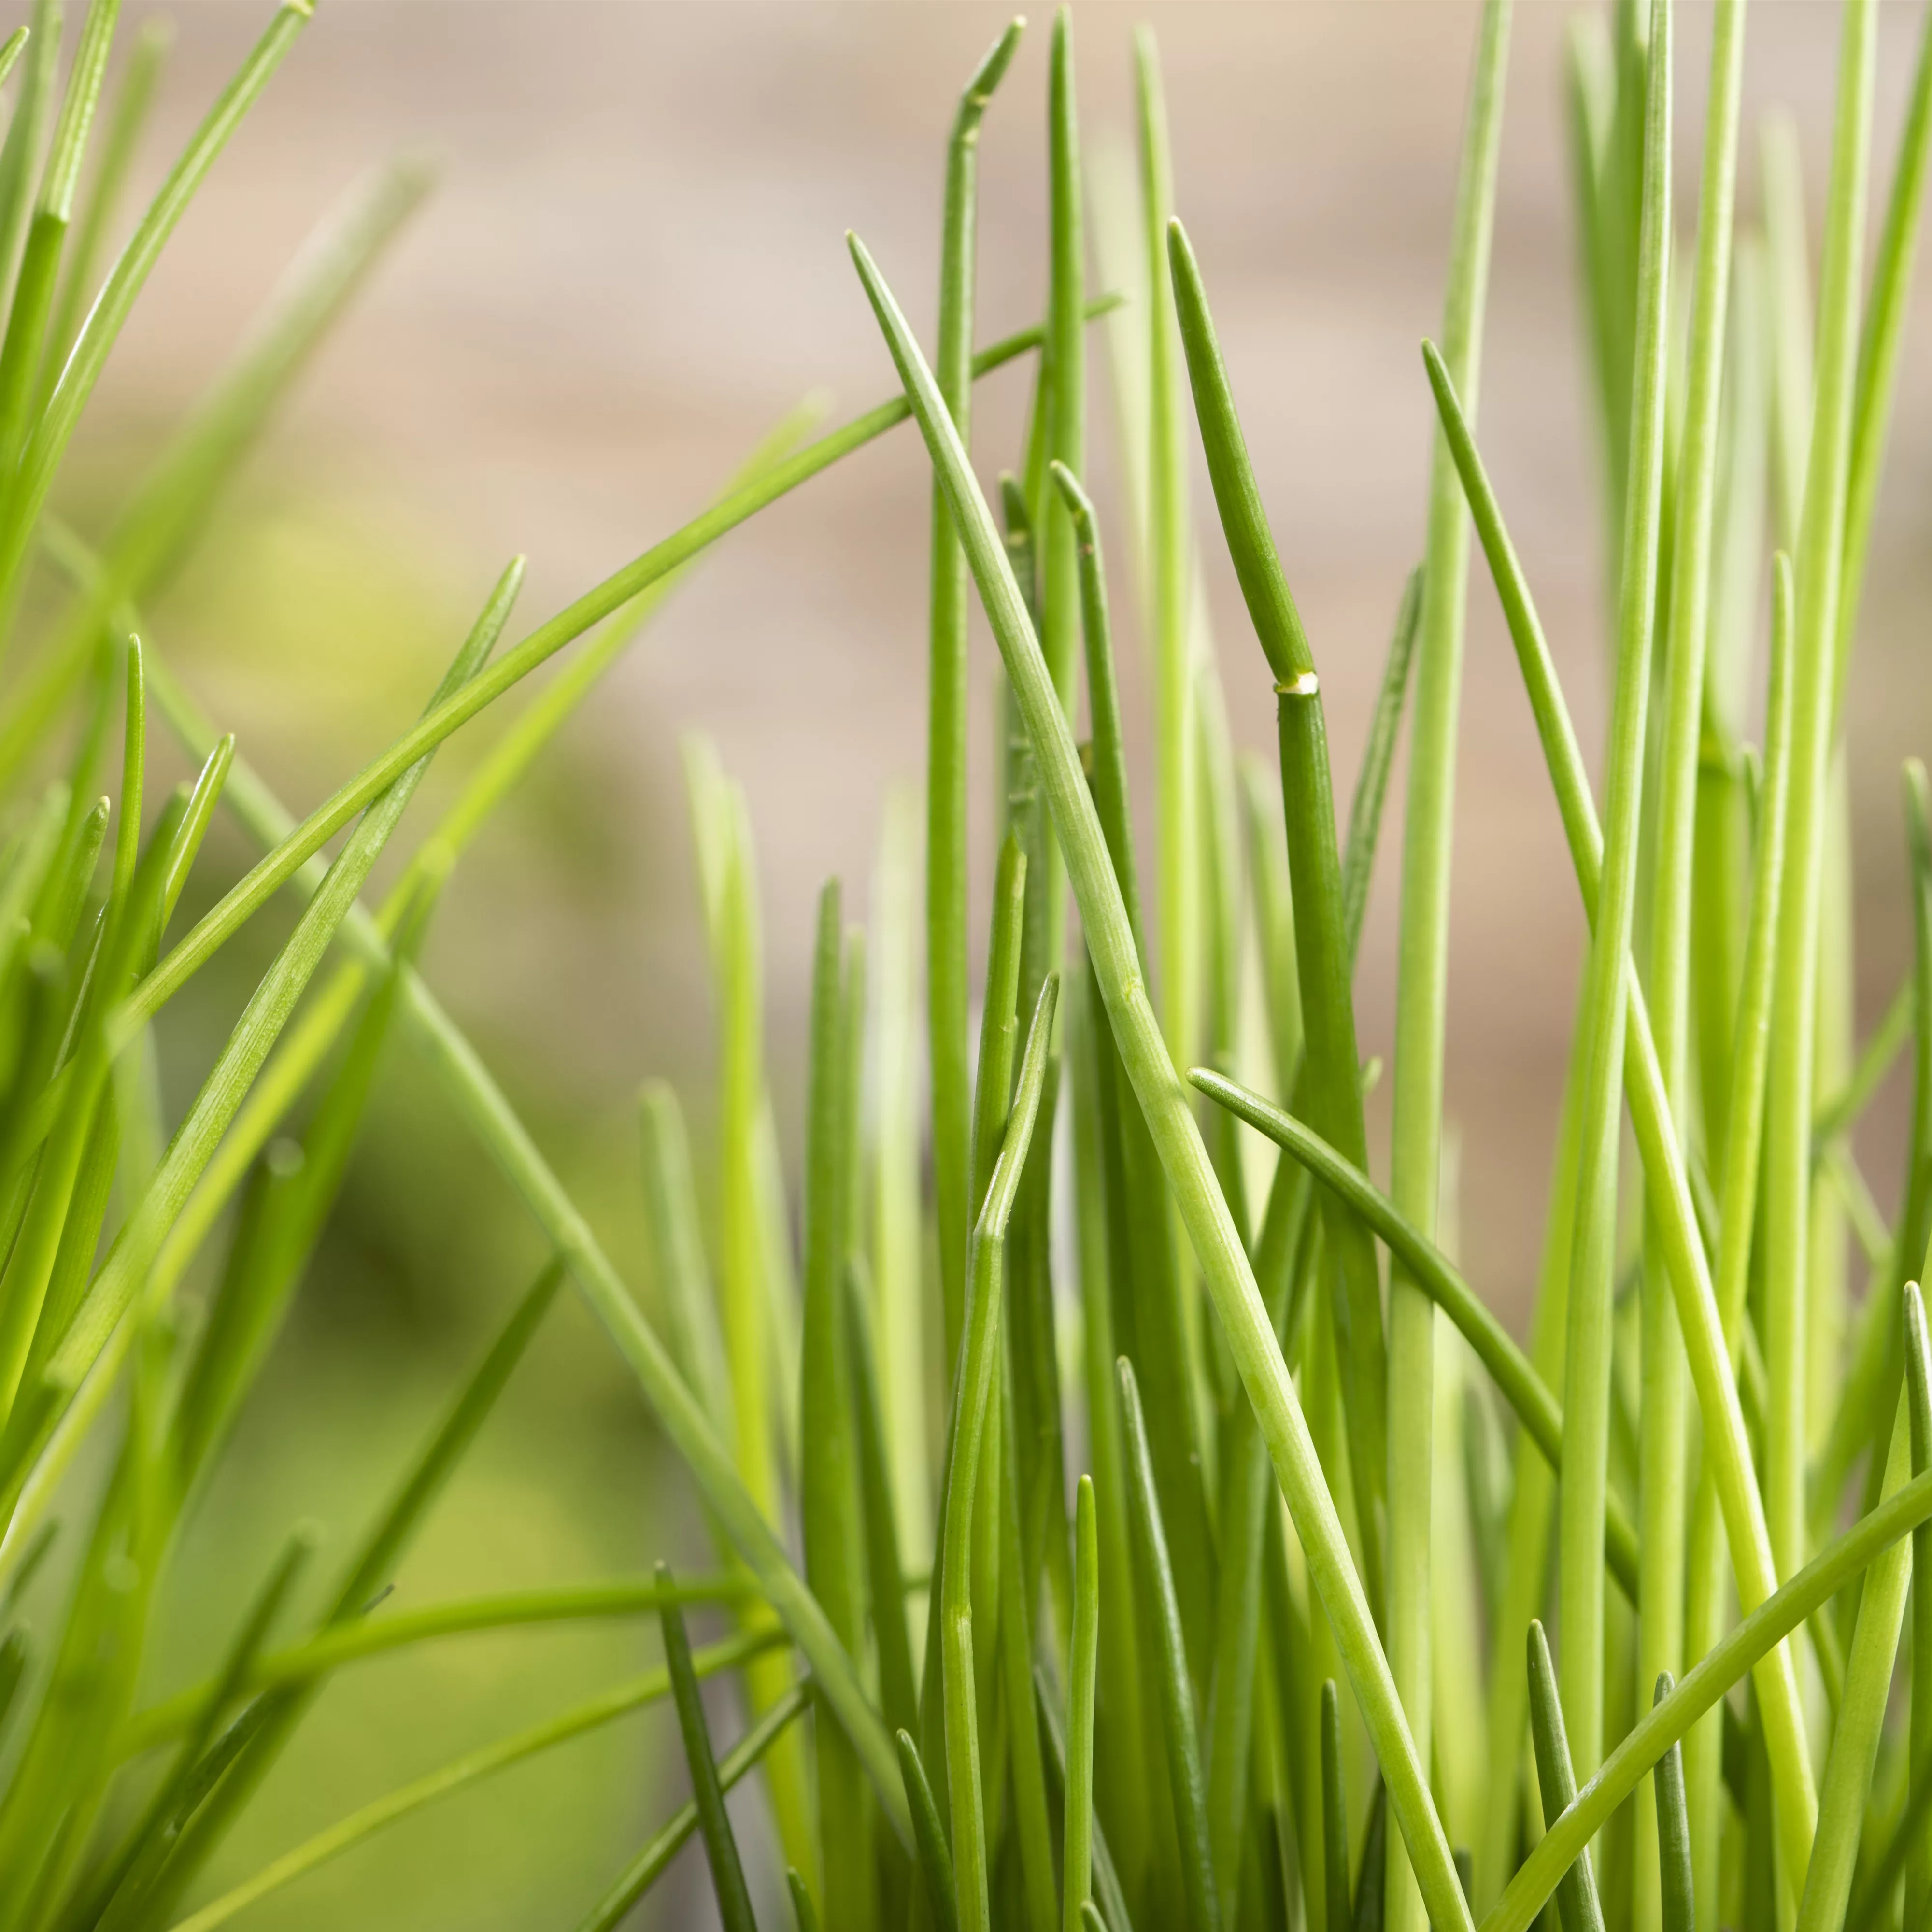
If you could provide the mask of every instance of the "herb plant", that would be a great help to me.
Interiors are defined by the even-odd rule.
[[[698,1838],[728,1932],[782,1924],[985,1932],[1268,1927],[1567,1931],[1932,1923],[1932,1354],[1918,1283],[1932,1238],[1932,797],[1908,764],[1902,811],[1914,964],[1855,1055],[1843,713],[1932,136],[1931,32],[1868,261],[1876,0],[1844,0],[1830,182],[1815,299],[1787,146],[1768,142],[1764,235],[1736,232],[1744,0],[1716,0],[1693,248],[1672,182],[1672,0],[1620,0],[1570,44],[1569,103],[1589,368],[1600,424],[1614,639],[1600,800],[1474,423],[1509,40],[1509,0],[1485,0],[1474,52],[1440,344],[1423,345],[1436,417],[1419,569],[1402,591],[1367,746],[1345,816],[1331,768],[1316,640],[1303,625],[1250,458],[1210,295],[1176,218],[1160,67],[1136,42],[1140,170],[1130,188],[1082,169],[1071,16],[1050,30],[1048,257],[1038,328],[975,353],[976,163],[1016,21],[967,82],[946,154],[941,290],[929,362],[863,244],[850,242],[902,394],[826,434],[783,424],[709,510],[500,650],[519,599],[514,561],[485,600],[417,723],[298,822],[170,668],[142,606],[202,535],[225,484],[323,332],[421,196],[406,168],[371,178],[306,256],[249,344],[101,535],[84,536],[52,507],[68,446],[122,328],[180,215],[308,17],[290,0],[102,274],[160,44],[142,38],[110,86],[118,0],[92,0],[64,64],[58,0],[0,51],[14,94],[0,166],[0,1932],[206,1932],[454,1790],[656,1702],[675,1720],[692,1798],[602,1889],[579,1923],[622,1923]],[[661,1082],[641,1092],[642,1200],[652,1238],[647,1304],[416,968],[442,883],[680,574],[718,538],[820,472],[911,418],[932,458],[931,667],[923,866],[909,815],[890,820],[869,936],[820,898],[801,1171],[788,1178],[766,1073],[754,829],[741,790],[701,740],[688,782],[716,1010],[716,1144],[698,1150]],[[552,1253],[304,1622],[300,1582],[316,1550],[294,1528],[202,1684],[158,1688],[143,1668],[184,1522],[203,1495],[337,1199],[392,1033],[413,1036],[417,1064],[520,1196]],[[1527,1347],[1458,1268],[1444,1210],[1444,1053],[1459,696],[1473,542],[1508,621],[1590,932]],[[685,1468],[715,1544],[716,1567],[425,1605],[386,1604],[389,1579],[560,1293],[580,1294]],[[484,1747],[364,1806],[251,1876],[212,1892],[210,1860],[338,1670],[467,1630],[655,1617],[664,1667]],[[1155,708],[1152,891],[1144,892],[1121,724],[1112,616],[1119,579],[1088,472],[1089,352],[1104,336],[1120,406],[1129,578],[1149,650]],[[1407,712],[1388,1186],[1371,1177],[1352,980]],[[164,1117],[152,1034],[164,1008],[255,915],[286,896],[298,910],[180,1118]],[[1274,688],[1279,756],[1237,758],[1201,589],[1200,545],[1224,543]],[[968,617],[990,624],[1000,674],[997,851],[976,1047]],[[378,899],[367,890],[443,740],[501,698],[523,706]],[[976,378],[1020,356],[1037,374],[997,514],[968,451]],[[1872,1200],[1851,1134],[1909,1050],[1905,1184],[1890,1222]],[[262,854],[186,931],[176,907],[218,812]],[[787,1895],[761,1895],[727,1794],[749,1778],[788,1868]],[[52,1628],[32,1636],[20,1614],[51,1546],[68,1572]],[[199,775],[148,796],[152,731],[171,734]],[[738,1687],[743,1726],[721,1747],[703,1680]]]

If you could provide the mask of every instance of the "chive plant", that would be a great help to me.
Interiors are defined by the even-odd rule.
[[[579,1924],[624,1922],[694,1836],[728,1930],[1918,1927],[1932,1908],[1932,1378],[1920,1278],[1932,1242],[1932,806],[1905,772],[1913,968],[1862,1046],[1850,1012],[1845,695],[1894,395],[1932,122],[1932,31],[1918,56],[1874,252],[1875,5],[1846,0],[1816,299],[1788,124],[1762,141],[1764,232],[1738,229],[1746,0],[1718,0],[1680,337],[1671,169],[1680,37],[1670,0],[1585,16],[1567,67],[1590,392],[1602,430],[1612,700],[1600,805],[1475,426],[1510,0],[1486,0],[1472,59],[1442,338],[1414,390],[1432,442],[1420,565],[1400,598],[1372,730],[1339,820],[1319,661],[1292,590],[1296,537],[1260,496],[1210,289],[1175,218],[1158,54],[1134,44],[1138,170],[1084,167],[1069,15],[1046,62],[1049,218],[1039,327],[975,352],[976,164],[1022,22],[972,71],[946,150],[937,348],[928,364],[883,271],[850,244],[901,392],[838,429],[789,417],[692,522],[500,649],[520,562],[485,597],[418,722],[298,820],[172,670],[143,607],[207,530],[212,506],[311,351],[422,196],[416,172],[371,177],[334,216],[232,367],[98,532],[53,507],[65,451],[159,250],[302,32],[290,0],[106,261],[166,49],[152,29],[118,58],[117,0],[92,0],[69,46],[53,0],[0,47],[0,1932],[212,1930],[455,1791],[655,1703],[692,1799],[620,1868],[586,1876]],[[754,831],[740,789],[703,741],[686,753],[716,1012],[715,1143],[694,1148],[679,1096],[646,1081],[639,1108],[651,1280],[643,1299],[416,961],[443,884],[680,574],[757,512],[910,418],[931,458],[930,707],[921,1012],[914,807],[889,814],[871,933],[820,898],[802,1172],[789,1178],[766,1069]],[[520,1196],[551,1252],[304,1621],[297,1580],[319,1559],[299,1527],[238,1610],[205,1682],[156,1685],[144,1667],[183,1527],[260,1373],[332,1210],[392,1034]],[[1456,763],[1471,536],[1502,608],[1590,928],[1527,1347],[1452,1252],[1444,1077]],[[715,1568],[399,1606],[388,1581],[568,1282],[605,1328],[688,1475]],[[391,1791],[214,1893],[206,1873],[338,1671],[464,1631],[655,1618],[664,1665]],[[1089,199],[1102,238],[1135,238],[1116,328],[1127,568],[1153,667],[1153,890],[1138,878],[1109,559],[1107,484],[1087,472]],[[1353,982],[1384,800],[1413,685],[1386,1190],[1372,1174]],[[272,901],[298,909],[177,1121],[147,1072],[164,1009]],[[1000,655],[998,859],[976,1055],[970,1013],[970,605]],[[1275,698],[1278,760],[1237,760],[1199,560],[1225,544]],[[369,877],[454,732],[501,699],[519,707],[379,901]],[[995,522],[970,452],[976,378],[1032,357],[1030,423]],[[1864,1109],[1910,1046],[1904,1184],[1888,1222],[1855,1145]],[[260,850],[184,932],[173,929],[218,812]],[[724,1799],[751,1778],[784,1871],[765,1885]],[[57,1543],[68,1548],[50,1622],[22,1613]],[[155,733],[199,769],[150,797]]]

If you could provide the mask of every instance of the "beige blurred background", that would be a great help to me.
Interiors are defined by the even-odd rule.
[[[226,514],[213,565],[191,572],[156,622],[217,710],[305,802],[377,747],[419,704],[470,611],[513,552],[531,559],[522,618],[532,622],[682,520],[807,391],[855,412],[894,387],[842,240],[863,235],[921,328],[930,326],[944,130],[965,75],[1004,17],[970,4],[356,4],[327,0],[184,226],[109,372],[77,488],[104,497],[217,368],[308,228],[358,172],[399,149],[427,153],[440,188],[327,348]],[[794,1137],[810,908],[828,872],[862,900],[886,788],[922,767],[927,475],[909,430],[898,432],[734,535],[704,562],[485,841],[449,894],[430,951],[431,975],[508,1074],[628,1256],[638,1250],[628,1114],[638,1080],[667,1071],[699,1107],[709,1072],[707,1012],[676,735],[689,726],[746,782],[760,840],[778,1106]],[[1179,202],[1201,254],[1276,533],[1320,658],[1340,771],[1352,772],[1402,578],[1420,552],[1432,417],[1417,344],[1436,325],[1474,4],[1080,5],[1076,13],[1082,134],[1096,166],[1127,130],[1130,32],[1153,20],[1166,63]],[[1492,1300],[1517,1318],[1528,1295],[1582,930],[1556,815],[1486,574],[1473,571],[1456,848],[1449,1104],[1460,1130],[1461,1246]],[[1481,399],[1481,436],[1588,746],[1601,720],[1601,608],[1594,428],[1583,382],[1561,113],[1562,41],[1570,8],[1516,8]],[[1862,1012],[1880,1007],[1904,959],[1898,758],[1927,749],[1932,302],[1922,274],[1853,675]],[[674,1486],[644,1485],[620,1377],[567,1425],[532,1400],[500,1473],[508,1500],[470,1498],[475,1533],[533,1572],[643,1562],[658,1541],[692,1538]],[[1037,315],[1044,284],[1044,18],[1036,20],[982,140],[982,336]],[[1757,206],[1755,116],[1775,102],[1796,115],[1821,194],[1837,10],[1796,0],[1753,10],[1742,206]],[[152,178],[266,16],[254,4],[176,6],[180,28],[144,163]],[[424,1224],[420,1204],[386,1200],[373,1172],[356,1198],[393,1234],[397,1276],[488,1263],[493,1305],[533,1251],[512,1204],[460,1230]],[[1265,748],[1272,704],[1217,535],[1202,526],[1234,731]],[[249,1924],[446,1922],[424,1900],[317,1879]],[[659,1804],[628,1746],[611,1744],[603,1808],[572,1815],[613,1868]],[[1681,8],[1678,124],[1687,248],[1708,34],[1708,9]],[[1362,973],[1365,1052],[1387,1052],[1392,988],[1394,867],[1376,892]],[[1888,178],[1918,10],[1882,10],[1878,176]],[[982,388],[976,450],[986,472],[1015,459],[1026,379],[1012,371]],[[467,1925],[560,1923],[577,1906],[531,1910],[515,1883],[460,1873]],[[1103,362],[1094,386],[1096,494],[1118,528]],[[261,1826],[265,1850],[340,1809],[292,1797]],[[392,1100],[392,1135],[429,1130],[434,1096]],[[502,1581],[488,1555],[452,1558],[470,1586]],[[1889,1207],[1895,1165],[1874,1140],[1870,1171]],[[576,1654],[587,1685],[627,1641]],[[983,787],[976,844],[983,874],[992,841]],[[991,646],[979,634],[976,689],[989,690]],[[1147,742],[1130,650],[1136,754]],[[572,1365],[593,1360],[596,1337],[577,1332]]]

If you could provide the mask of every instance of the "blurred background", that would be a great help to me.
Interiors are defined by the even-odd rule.
[[[316,800],[404,726],[508,556],[530,565],[516,635],[700,508],[760,437],[808,391],[826,389],[840,418],[895,392],[890,369],[842,245],[848,227],[863,235],[920,327],[929,327],[945,135],[960,84],[1004,21],[1000,8],[964,4],[324,4],[154,275],[67,476],[70,510],[96,524],[242,336],[304,235],[369,165],[404,150],[431,162],[438,183],[284,412],[212,538],[152,616],[164,649],[294,806]],[[922,765],[928,472],[900,430],[729,537],[677,592],[493,826],[446,894],[428,973],[526,1111],[634,1282],[644,1276],[634,1095],[649,1073],[680,1087],[701,1146],[709,1121],[710,1018],[677,735],[715,737],[727,770],[745,782],[759,842],[773,1080],[782,1136],[796,1143],[812,902],[829,872],[862,912],[889,789]],[[1133,25],[1154,22],[1166,66],[1178,204],[1202,259],[1285,562],[1320,658],[1339,773],[1346,775],[1365,730],[1402,578],[1420,552],[1432,412],[1417,350],[1437,323],[1475,7],[1454,0],[1076,9],[1079,106],[1091,166],[1125,166]],[[196,1592],[226,1601],[260,1574],[291,1516],[312,1514],[341,1538],[542,1257],[516,1202],[409,1064],[399,1040],[341,1209],[193,1544],[190,1588],[155,1661],[158,1683],[206,1663]],[[1531,1286],[1582,927],[1545,776],[1492,592],[1473,570],[1456,845],[1448,1097],[1460,1136],[1460,1244],[1478,1286],[1513,1321]],[[1510,70],[1481,399],[1481,436],[1588,746],[1600,734],[1604,587],[1598,451],[1583,371],[1562,112],[1563,4],[1519,8]],[[563,1305],[418,1549],[398,1586],[407,1598],[645,1569],[663,1555],[700,1567],[705,1541],[627,1376],[588,1317]],[[442,1808],[280,1894],[243,1923],[301,1928],[567,1924],[682,1794],[668,1718],[646,1716]],[[347,1675],[223,1858],[218,1882],[408,1777],[616,1678],[656,1654],[639,1626],[446,1642]],[[1864,1022],[1881,1009],[1902,968],[1896,766],[1927,747],[1932,338],[1926,274],[1908,324],[1898,409],[1850,702],[1858,836],[1858,983]],[[982,339],[1038,316],[1045,281],[1043,20],[991,112],[982,143]],[[1741,214],[1758,201],[1754,116],[1774,103],[1796,116],[1814,211],[1830,113],[1836,8],[1808,0],[1760,7],[1750,19]],[[183,4],[136,196],[151,188],[258,32],[263,7]],[[1274,706],[1217,536],[1203,542],[1238,740],[1272,748]],[[1681,241],[1693,222],[1708,11],[1680,8],[1678,118]],[[1364,1052],[1387,1052],[1393,991],[1395,868],[1384,866],[1371,909],[1360,982]],[[1882,12],[1876,179],[1888,178],[1918,12]],[[1018,368],[981,387],[976,450],[988,474],[1016,460],[1029,376]],[[245,958],[181,1001],[172,1049],[184,1070],[232,1018]],[[1094,481],[1103,515],[1118,525],[1103,357],[1094,367]],[[688,1850],[656,1923],[709,1923],[700,1858]],[[1871,1127],[1868,1166],[1888,1206],[1897,1172],[1893,1092]],[[433,772],[418,821],[500,727],[486,718]],[[991,734],[982,701],[979,890],[990,869]],[[1124,653],[1130,734],[1146,752],[1141,664]],[[205,891],[247,856],[238,841],[210,847]],[[976,692],[988,696],[993,654],[976,632]]]

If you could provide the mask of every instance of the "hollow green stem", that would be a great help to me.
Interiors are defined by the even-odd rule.
[[[1403,854],[1394,1063],[1390,1194],[1396,1204],[1423,1232],[1433,1234],[1440,1192],[1454,796],[1468,553],[1468,516],[1446,438],[1438,431],[1433,440]],[[1387,1474],[1389,1562],[1384,1628],[1390,1663],[1420,1752],[1431,1750],[1431,1568],[1434,1315],[1432,1304],[1397,1267],[1391,1274],[1389,1297]],[[1472,413],[1475,410],[1511,20],[1510,0],[1486,0],[1478,40],[1457,189],[1442,339],[1446,362]],[[1390,1840],[1388,1904],[1390,1932],[1423,1932],[1426,1919],[1399,1833]]]
[[[1772,1408],[1766,1436],[1765,1507],[1779,1574],[1790,1575],[1804,1560],[1806,1427],[1807,1276],[1810,1220],[1810,1144],[1819,1002],[1819,935],[1824,886],[1827,796],[1846,491],[1852,421],[1876,14],[1870,0],[1850,0],[1844,13],[1837,116],[1818,296],[1819,328],[1815,395],[1797,554],[1792,769],[1784,890],[1779,926],[1765,1135],[1766,1354]]]
[[[976,1224],[969,1273],[968,1321],[956,1386],[954,1429],[945,1500],[940,1604],[945,1738],[952,1814],[953,1857],[962,1932],[988,1932],[991,1922],[988,1850],[983,1813],[971,1601],[974,1523],[982,1446],[995,1388],[999,1363],[1004,1241],[1044,1082],[1057,981],[1048,977],[1034,1015],[1013,1100]]]
[[[932,1069],[934,1179],[949,1381],[963,1316],[965,1259],[972,1214],[968,1202],[970,1094],[968,1054],[967,815],[968,580],[965,562],[942,488],[934,483],[932,504],[926,873],[928,1042]],[[935,374],[944,400],[964,444],[970,447],[978,140],[982,114],[1014,54],[1022,27],[1017,20],[1007,26],[970,80],[956,111],[947,154]]]

